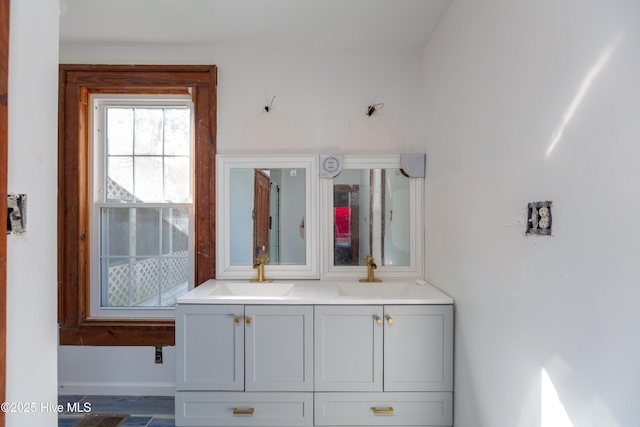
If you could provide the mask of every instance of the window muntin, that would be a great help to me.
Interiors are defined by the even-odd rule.
[[[104,106],[106,135],[105,148],[105,156],[107,165],[106,182],[102,182],[102,191],[106,191],[106,201],[131,202],[169,202],[178,203],[191,202],[191,109],[187,107],[116,107]]]
[[[158,95],[149,97],[93,95],[92,99],[94,116],[93,197],[92,222],[95,236],[100,237],[92,241],[91,290],[91,317],[109,317],[156,318],[173,317],[173,307],[177,298],[193,287],[193,135],[193,107],[190,97]]]

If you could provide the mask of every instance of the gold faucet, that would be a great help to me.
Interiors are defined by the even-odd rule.
[[[264,267],[267,262],[268,262],[268,258],[265,254],[264,256],[256,260],[256,262],[253,266],[253,268],[258,270],[258,278],[256,279],[251,279],[250,282],[257,282],[264,283],[271,282],[273,281],[269,279],[265,279],[264,274]]]
[[[374,276],[374,271],[377,267],[372,256],[368,254],[364,257],[365,262],[367,266],[367,278],[365,279],[361,279],[358,281],[363,282],[382,282],[382,280],[380,279],[375,279]]]

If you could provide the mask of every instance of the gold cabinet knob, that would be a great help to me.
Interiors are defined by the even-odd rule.
[[[376,320],[377,324],[382,324],[382,319],[380,317],[376,317]]]
[[[250,317],[247,317],[246,319],[246,323],[247,325],[251,324],[252,320]]]
[[[393,318],[389,316],[387,319],[389,325],[390,323],[390,325],[393,324]]]
[[[235,323],[240,323],[241,319],[238,315],[235,319]]]

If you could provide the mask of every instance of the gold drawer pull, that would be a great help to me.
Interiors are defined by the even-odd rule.
[[[239,316],[235,318],[235,323],[240,323],[241,319]]]
[[[249,325],[250,325],[252,321],[251,317],[247,317],[246,320],[246,324]]]
[[[236,415],[253,415],[255,408],[241,409],[235,408],[234,406],[233,410],[233,414]]]
[[[393,318],[389,316],[387,319],[387,320],[390,325],[393,324]]]
[[[376,320],[377,324],[382,324],[382,319],[380,317],[376,317]]]
[[[392,407],[390,407],[386,409],[380,409],[376,407],[372,407],[373,413],[377,415],[390,415],[394,414],[394,408]]]

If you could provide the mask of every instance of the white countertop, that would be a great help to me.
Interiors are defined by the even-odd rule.
[[[227,304],[312,305],[360,305],[383,304],[454,304],[452,299],[429,283],[413,279],[399,280],[386,280],[380,283],[360,283],[356,280],[346,279],[342,280],[276,280],[272,283],[251,283],[247,280],[208,280],[178,299],[177,304]],[[253,291],[268,294],[264,296],[254,295]],[[233,294],[237,288],[237,294]]]

